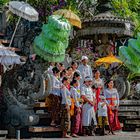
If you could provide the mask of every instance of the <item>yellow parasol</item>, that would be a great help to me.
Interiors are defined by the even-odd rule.
[[[124,63],[115,56],[111,54],[112,55],[110,55],[106,57],[101,58],[95,61],[95,65],[98,66],[103,65],[101,64],[105,64],[106,68],[107,67],[111,64],[113,63],[117,63],[121,64]]]
[[[56,11],[52,14],[57,15],[61,15],[67,19],[68,19],[70,23],[74,26],[79,27],[77,28],[81,28],[81,21],[79,17],[74,13],[70,10],[64,9],[60,9]]]

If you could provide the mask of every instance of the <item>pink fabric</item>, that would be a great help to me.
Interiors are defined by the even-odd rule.
[[[81,127],[81,112],[78,112],[78,109],[75,105],[74,110],[74,116],[72,116],[72,133],[76,134],[80,133]]]

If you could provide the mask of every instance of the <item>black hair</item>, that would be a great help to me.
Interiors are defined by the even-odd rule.
[[[78,82],[78,81],[74,79],[75,80],[71,80],[73,81],[69,84],[72,86],[76,83]]]
[[[63,63],[59,63],[60,67],[61,66],[65,65]]]
[[[101,72],[100,71],[99,69],[95,69],[94,68],[93,73],[96,73],[97,71]]]
[[[64,75],[62,74],[66,74],[66,70],[65,69],[60,73],[60,77],[61,77]]]
[[[77,62],[72,61],[71,64],[72,65],[77,64]]]
[[[81,73],[76,72],[75,72],[73,76],[73,80],[81,75],[79,74]]]
[[[74,77],[76,77],[80,76],[80,73],[78,72],[74,72]]]
[[[69,78],[65,77],[62,79],[62,83],[65,83],[63,82],[69,80],[67,79]]]
[[[114,80],[112,79],[110,79],[106,81],[105,84],[108,89],[108,85],[110,82],[111,81],[115,82],[114,81]]]
[[[68,67],[67,70],[68,70],[72,67]]]
[[[54,74],[59,73],[61,71],[56,67],[55,67],[52,69],[53,73]]]
[[[92,89],[96,89],[95,85],[92,85],[91,89],[92,87]]]

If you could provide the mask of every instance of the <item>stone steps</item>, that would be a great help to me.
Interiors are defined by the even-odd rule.
[[[45,102],[37,102],[34,106],[34,108],[45,108],[46,107]]]
[[[134,130],[135,127],[135,131],[137,128],[140,128],[140,101],[123,100],[120,101],[119,114],[118,113],[120,120],[123,125],[124,130],[127,130],[128,127],[130,131],[130,129],[132,125]],[[49,121],[51,118],[50,113],[46,111],[47,109],[46,104],[45,106],[45,102],[38,102],[34,107],[34,108],[36,112],[37,115],[38,113],[40,120],[40,124],[39,124],[36,126],[29,127],[29,132],[34,133],[39,133],[43,132],[41,133],[48,132],[58,132],[56,131],[60,132],[62,130],[59,128],[48,126],[46,125],[50,124]],[[48,121],[47,123],[45,122]],[[44,121],[45,120],[47,121]]]
[[[127,116],[125,117],[130,116],[132,115],[133,116],[137,115],[137,112],[121,112],[119,111],[118,115],[121,117],[124,117]]]
[[[119,113],[118,113],[120,121],[124,124],[124,128],[122,129],[127,130],[129,130],[130,131],[132,127],[133,132],[134,130],[136,131],[140,130],[137,128],[140,128],[140,102],[139,100],[133,101],[135,100],[121,100],[120,102]]]
[[[132,106],[130,105],[136,106],[140,106],[140,101],[138,100],[133,101],[135,100],[120,100],[120,105],[123,106]]]
[[[45,102],[39,102],[35,104],[34,109],[37,115],[39,115],[40,120],[38,124],[35,126],[30,126],[28,129],[28,130],[31,135],[31,136],[35,137],[33,136],[37,137],[35,136],[38,135],[42,136],[48,134],[46,135],[54,134],[54,135],[58,133],[59,133],[60,136],[62,131],[60,127],[61,126],[57,127],[49,126],[51,122],[51,118],[50,114],[47,110],[47,108],[45,104]]]
[[[60,132],[61,130],[61,128],[59,127],[45,126],[33,126],[29,127],[29,132],[36,133],[49,132]]]
[[[130,124],[133,125],[131,124],[136,125],[140,125],[140,120],[125,120],[125,124]]]
[[[138,106],[120,106],[119,109],[120,112],[140,112],[140,107]]]
[[[5,140],[8,133],[8,131],[6,130],[0,130],[0,140]]]

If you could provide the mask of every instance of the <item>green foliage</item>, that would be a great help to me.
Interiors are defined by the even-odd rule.
[[[129,68],[129,69],[131,72],[129,76],[130,79],[134,77],[134,76],[138,76],[139,75],[140,77],[140,56],[139,58],[140,54],[140,34],[138,34],[137,39],[129,39],[128,43],[128,47],[124,46],[120,47],[119,52],[120,59],[123,61],[127,68]]]
[[[125,18],[129,18],[134,22],[135,26],[135,36],[139,31],[140,33],[140,0],[112,0],[112,3],[114,7],[114,13],[115,13],[119,16],[121,16]]]
[[[10,1],[11,0],[0,0],[0,5],[3,5]]]
[[[0,0],[0,8],[1,10],[3,6],[11,0]]]
[[[40,20],[44,22],[47,22],[48,15],[49,17],[53,12],[54,11],[60,9],[69,9],[73,11],[75,13],[82,17],[84,16],[84,11],[88,11],[89,10],[88,8],[92,6],[97,0],[28,0],[28,3],[32,5],[39,13],[40,17]]]

